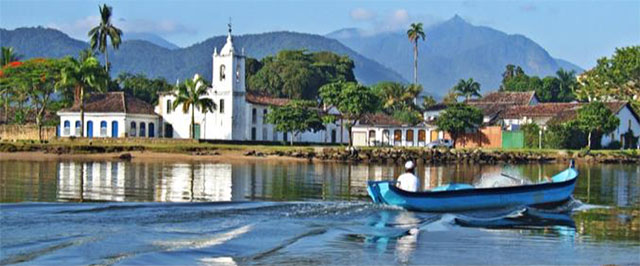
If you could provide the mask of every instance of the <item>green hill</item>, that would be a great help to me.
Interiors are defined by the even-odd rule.
[[[143,40],[129,40],[122,43],[118,51],[109,51],[109,59],[112,65],[112,77],[122,72],[143,73],[150,77],[163,77],[172,82],[192,77],[196,72],[211,80],[211,56],[215,46],[220,50],[226,40],[226,36],[217,36],[185,48],[168,49]],[[388,68],[351,50],[338,41],[318,35],[289,32],[273,32],[269,33],[234,36],[234,44],[237,50],[244,50],[247,56],[259,59],[265,56],[274,54],[281,50],[292,49],[305,49],[311,51],[329,51],[342,55],[348,55],[355,63],[355,74],[358,81],[367,84],[371,84],[386,80],[406,82],[402,76]],[[7,46],[14,47],[18,53],[23,55],[27,58],[40,57],[63,57],[69,55],[77,55],[79,51],[88,47],[87,43],[74,39],[59,31],[40,27],[34,28],[20,28],[13,30],[0,29],[0,46]]]

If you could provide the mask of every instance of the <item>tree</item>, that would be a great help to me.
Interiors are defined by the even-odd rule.
[[[556,74],[559,86],[557,95],[556,100],[562,102],[570,102],[575,100],[575,96],[573,92],[574,92],[578,85],[575,75],[575,70],[568,71],[561,68],[556,72]]]
[[[336,83],[332,83],[322,86],[319,91],[322,102],[329,106],[335,106],[342,115],[342,119],[350,121],[347,127],[349,134],[349,145],[352,146],[352,127],[357,124],[364,114],[372,112],[377,109],[379,100],[373,92],[368,87],[352,82],[338,82]]]
[[[407,35],[409,40],[413,45],[414,57],[414,84],[418,83],[417,77],[418,59],[418,42],[420,39],[425,40],[426,36],[423,30],[423,24],[421,23],[412,23],[407,31]]]
[[[422,105],[423,110],[425,110],[437,104],[437,102],[433,96],[429,95],[430,96],[423,96],[423,100]]]
[[[176,98],[172,107],[174,111],[178,106],[182,105],[182,109],[183,113],[187,113],[191,108],[191,125],[190,138],[195,138],[195,110],[196,108],[203,113],[212,112],[217,108],[212,99],[206,97],[207,93],[207,84],[200,76],[196,74],[193,79],[187,79],[182,83],[178,85],[175,95]]]
[[[117,90],[123,91],[152,105],[157,105],[158,99],[158,93],[161,92],[170,91],[174,89],[173,85],[168,83],[164,78],[149,79],[145,74],[138,74],[122,73],[117,76],[116,82],[118,85]]]
[[[329,83],[341,81],[355,81],[355,76],[353,70],[355,66],[353,61],[346,56],[342,56],[329,52],[308,52],[304,50],[284,50],[279,52],[274,56],[268,56],[264,58],[259,62],[250,59],[246,63],[247,90],[250,91],[277,97],[284,97],[292,99],[300,99],[315,100],[318,95],[318,89],[322,86]]]
[[[578,79],[579,85],[576,89],[575,93],[578,99],[591,101],[600,100],[619,100],[630,101],[636,110],[640,110],[640,46],[629,46],[631,47],[617,48],[613,56],[610,58],[605,57],[598,59],[596,66],[580,75]]]
[[[283,132],[292,132],[291,145],[293,145],[294,138],[299,134],[308,131],[316,132],[325,129],[323,119],[320,114],[313,101],[292,100],[285,105],[280,107],[270,107],[270,111],[267,113],[266,122],[274,125],[276,130]]]
[[[389,114],[393,114],[394,112],[407,109],[412,110],[417,110],[417,107],[414,103],[414,99],[418,97],[422,90],[422,86],[413,84],[409,85],[395,82],[380,82],[372,87],[373,92],[375,93],[380,100],[382,104],[383,111]]]
[[[457,99],[459,95],[454,91],[450,91],[444,96],[443,101],[443,103],[446,104],[452,104],[457,103]]]
[[[468,100],[472,97],[481,97],[480,92],[479,94],[480,88],[480,84],[477,82],[472,79],[474,78],[469,78],[468,80],[460,79],[458,83],[451,89],[456,92],[459,96],[464,96],[466,100]]]
[[[576,122],[579,128],[588,134],[587,148],[591,149],[592,145],[591,141],[593,133],[602,134],[608,134],[617,128],[620,122],[618,117],[614,115],[612,111],[602,102],[592,102],[581,107],[578,111]]]
[[[58,87],[60,79],[60,71],[62,67],[61,60],[55,59],[47,59],[38,58],[28,60],[14,67],[4,69],[3,75],[7,75],[2,78],[7,86],[20,87],[25,88],[26,95],[31,105],[35,110],[35,114],[36,124],[38,128],[38,140],[42,140],[42,121],[51,97]]]
[[[84,136],[85,121],[84,116],[84,105],[85,93],[94,90],[102,92],[106,90],[105,86],[108,81],[108,74],[102,67],[99,62],[95,57],[88,57],[84,60],[77,60],[71,57],[66,57],[64,63],[61,73],[60,87],[73,88],[74,94],[74,105],[80,105],[81,115],[81,128],[80,135]]]
[[[452,138],[454,147],[457,145],[457,141],[460,136],[468,130],[475,130],[480,126],[483,120],[483,113],[478,109],[461,103],[457,103],[447,107],[437,119],[436,121],[436,125],[438,129],[449,133]]]
[[[22,55],[20,55],[16,54],[14,48],[12,47],[1,47],[0,67],[5,67],[3,66],[10,64],[8,63],[19,61],[22,57]]]
[[[121,42],[122,31],[111,23],[112,7],[103,4],[103,6],[99,7],[101,18],[100,24],[89,31],[88,35],[90,38],[90,45],[92,49],[98,50],[105,55],[105,69],[108,74],[110,67],[108,59],[108,53],[107,49],[109,39],[114,49],[118,49]]]
[[[413,43],[414,57],[414,80],[413,84],[418,84],[418,76],[417,78],[418,72],[418,42],[421,38],[424,42],[426,35],[423,30],[423,23],[412,23],[407,31],[408,40]],[[414,104],[417,104],[417,100],[414,98]]]

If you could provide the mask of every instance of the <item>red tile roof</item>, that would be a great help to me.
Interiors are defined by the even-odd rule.
[[[555,116],[562,112],[578,107],[580,103],[575,102],[571,103],[541,103],[536,105],[530,106],[512,106],[506,109],[501,115],[502,118],[519,118],[524,116],[529,117],[550,117]]]
[[[110,93],[95,94],[85,100],[85,104],[84,111],[88,113],[117,113],[140,114],[156,115],[154,110],[154,106],[130,95],[123,92],[108,92]],[[75,105],[70,108],[60,110],[60,112],[80,112],[80,105]]]
[[[464,102],[468,103],[466,104],[483,103],[504,104],[527,105],[529,104],[531,100],[535,97],[535,91],[528,91],[526,92],[494,92],[490,93],[479,99],[472,99]]]
[[[264,105],[278,106],[282,106],[286,104],[290,101],[290,99],[282,98],[278,98],[247,92],[245,96],[246,97],[246,101],[253,104]]]

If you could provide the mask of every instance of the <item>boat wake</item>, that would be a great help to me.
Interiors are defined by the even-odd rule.
[[[413,212],[394,207],[363,202],[271,202],[148,204],[109,203],[65,204],[29,204],[5,206],[0,224],[3,232],[1,244],[3,255],[2,264],[25,262],[33,264],[49,264],[73,258],[71,264],[193,264],[217,262],[232,265],[236,263],[248,264],[309,263],[317,264],[349,262],[349,257],[367,255],[362,253],[386,254],[391,251],[400,262],[407,259],[421,238],[446,239],[454,235],[469,237],[482,233],[476,228],[493,229],[534,228],[558,226],[575,227],[570,215],[573,210],[587,208],[580,201],[573,200],[551,209],[523,208],[455,213],[433,213]],[[301,254],[332,254],[325,257],[297,257]],[[334,261],[342,257],[345,261]]]

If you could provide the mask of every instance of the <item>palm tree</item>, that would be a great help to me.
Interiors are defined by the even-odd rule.
[[[74,105],[80,105],[81,119],[81,136],[84,136],[85,119],[84,118],[84,105],[85,91],[89,89],[94,89],[100,91],[104,91],[106,88],[102,86],[108,81],[108,74],[102,67],[99,62],[95,57],[91,56],[81,60],[77,60],[72,57],[67,57],[66,66],[62,68],[61,75],[61,79],[58,85],[60,87],[72,87],[74,90]]]
[[[417,64],[418,56],[418,42],[420,39],[425,40],[426,35],[425,34],[423,30],[423,24],[421,23],[412,23],[410,26],[409,31],[408,29],[407,34],[409,41],[413,43],[414,53],[414,84],[418,84],[417,77],[417,72],[418,62]]]
[[[457,93],[458,95],[463,96],[464,96],[466,100],[468,100],[472,97],[479,97],[481,96],[479,92],[480,90],[480,84],[477,82],[472,79],[474,78],[469,78],[468,80],[460,79],[458,83],[453,87],[453,91]]]
[[[575,77],[575,70],[568,71],[561,68],[555,73],[559,82],[559,91],[558,100],[567,102],[571,101],[575,99],[573,92],[578,85],[577,81]]]
[[[12,48],[14,47],[1,47],[1,52],[0,67],[2,67],[10,63],[15,61],[19,61],[21,59],[22,55],[20,55],[16,54],[14,49]]]
[[[415,106],[414,101],[418,96],[422,90],[422,87],[419,85],[412,84],[408,86],[400,83],[392,82],[380,82],[376,87],[377,93],[382,101],[383,109],[388,113],[393,113],[396,111],[407,109],[417,109],[417,106]]]
[[[195,135],[195,108],[197,108],[204,113],[208,112],[212,112],[216,109],[216,105],[212,99],[205,97],[207,94],[207,87],[204,80],[200,76],[196,74],[193,79],[187,79],[182,83],[178,85],[175,97],[176,97],[172,107],[175,110],[181,104],[183,113],[187,113],[191,108],[191,128],[190,137],[193,139]]]
[[[110,39],[113,48],[118,49],[121,42],[122,31],[113,25],[111,23],[112,7],[103,4],[103,6],[99,7],[101,18],[100,24],[89,31],[88,35],[90,38],[90,45],[93,50],[97,49],[105,55],[105,69],[108,74],[109,70],[108,53],[107,49],[108,43],[108,39]]]

